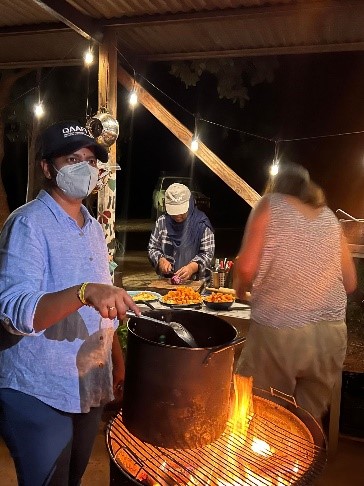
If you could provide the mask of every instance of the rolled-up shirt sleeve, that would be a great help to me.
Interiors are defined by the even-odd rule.
[[[155,227],[150,237],[148,245],[148,257],[150,262],[155,269],[158,274],[159,272],[158,265],[161,257],[168,259],[173,265],[174,261],[172,254],[173,252],[173,246],[171,241],[168,235],[165,222],[165,215],[160,216],[156,222]],[[169,250],[166,249],[169,247]]]
[[[35,332],[33,328],[33,321],[36,308],[40,299],[46,292],[42,287],[46,264],[45,259],[45,244],[42,240],[42,236],[32,224],[25,216],[13,216],[6,223],[0,235],[0,319],[7,330],[15,334],[41,334]]]
[[[157,268],[158,266],[159,259],[163,256],[163,252],[161,238],[161,233],[162,229],[158,220],[150,237],[148,245],[148,257],[150,261],[154,268]]]

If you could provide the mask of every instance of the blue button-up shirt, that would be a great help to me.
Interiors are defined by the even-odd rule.
[[[35,200],[17,209],[8,219],[0,235],[0,318],[4,324],[0,326],[0,387],[18,390],[33,396],[54,408],[67,412],[87,412],[93,407],[102,405],[113,399],[111,351],[113,335],[118,322],[101,317],[95,309],[85,306],[42,332],[34,332],[33,320],[37,304],[43,295],[77,285],[85,281],[111,284],[107,249],[101,225],[90,215],[85,207],[81,207],[85,220],[82,228],[64,211],[48,193],[42,190]]]

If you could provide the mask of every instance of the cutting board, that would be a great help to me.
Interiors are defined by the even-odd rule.
[[[170,283],[170,279],[158,279],[151,281],[148,285],[149,288],[162,289],[170,290],[179,288],[179,285],[173,284]],[[199,291],[202,287],[204,282],[203,280],[193,281],[190,280],[185,283],[181,284],[184,286],[189,287],[196,291]]]

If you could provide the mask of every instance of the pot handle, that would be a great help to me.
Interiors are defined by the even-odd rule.
[[[246,338],[245,336],[243,337],[237,338],[233,340],[228,343],[218,346],[209,351],[203,361],[203,365],[207,365],[213,354],[215,354],[223,350],[241,343],[245,342]]]
[[[351,220],[353,221],[360,222],[360,220],[352,216],[344,211],[340,209],[337,209],[336,211],[336,215],[339,212],[347,217]]]
[[[156,310],[155,308],[150,302],[146,301],[141,301],[141,303],[145,305],[151,309],[152,310]]]

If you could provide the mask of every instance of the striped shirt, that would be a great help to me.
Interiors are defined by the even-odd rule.
[[[175,261],[172,255],[174,251],[167,251],[168,247],[172,248],[173,244],[167,233],[165,214],[157,219],[154,230],[151,235],[148,246],[148,255],[149,259],[158,274],[158,263],[160,258],[164,256],[172,265],[173,269]],[[206,226],[202,237],[198,254],[190,260],[199,264],[198,278],[202,279],[206,277],[206,267],[210,267],[215,251],[215,240],[213,231],[210,228]],[[179,269],[174,269],[175,271]]]
[[[251,316],[256,322],[275,327],[299,327],[311,322],[344,320],[346,307],[346,293],[344,288],[341,267],[341,228],[334,214],[328,207],[324,207],[317,217],[313,219],[306,218],[302,213],[288,202],[284,195],[271,193],[268,197],[270,205],[270,217],[265,237],[265,242],[258,271],[253,283],[251,304],[252,308]]]

